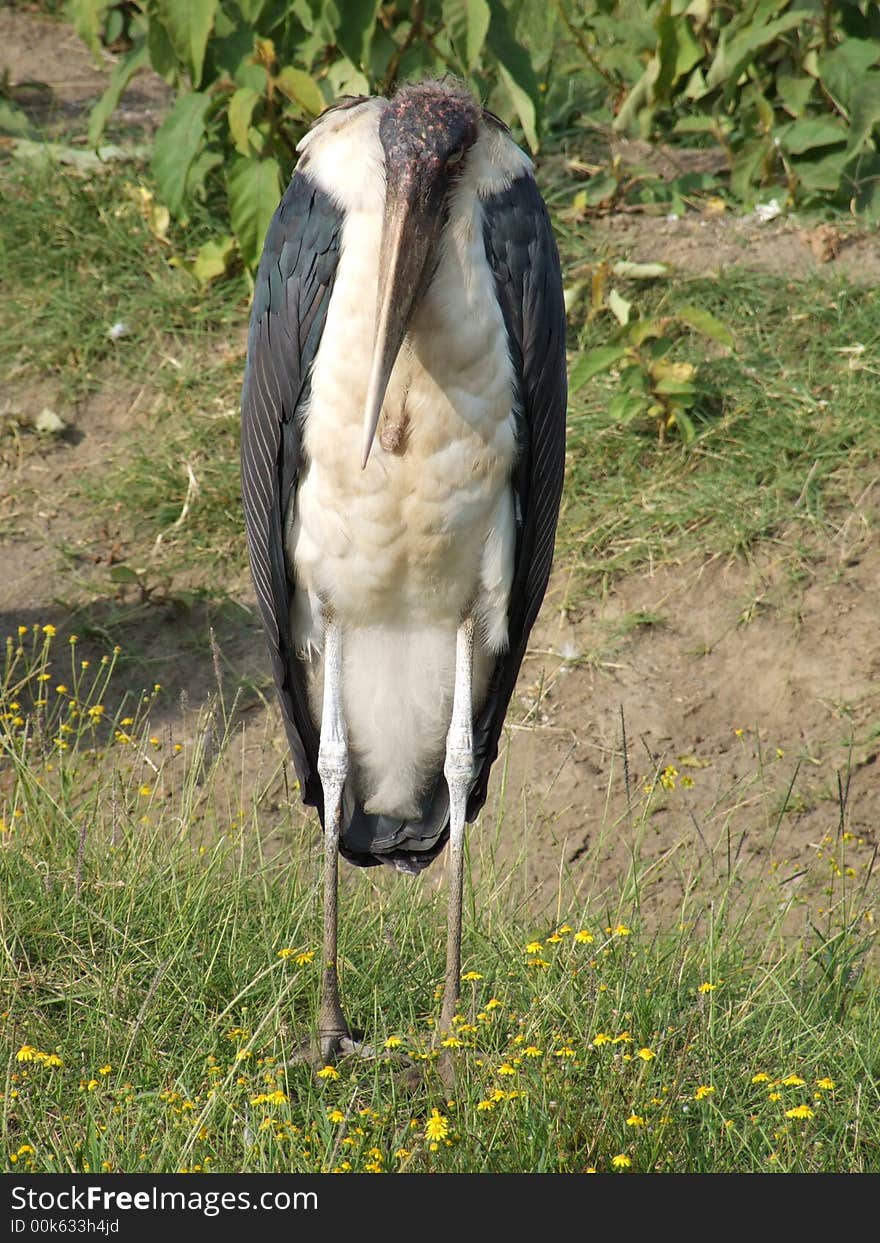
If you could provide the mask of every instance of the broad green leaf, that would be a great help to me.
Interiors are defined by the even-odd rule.
[[[213,26],[218,6],[218,0],[186,0],[185,4],[177,0],[157,0],[156,16],[152,20],[161,19],[177,57],[188,67],[193,86],[198,87],[201,82],[206,46]]]
[[[478,62],[489,28],[491,17],[491,11],[487,0],[443,0],[443,19],[448,33],[455,45],[463,50],[465,67],[470,72]]]
[[[140,577],[131,567],[122,564],[113,566],[109,570],[109,577],[112,582],[121,584],[126,583],[130,583],[135,584],[140,582]]]
[[[195,92],[179,96],[171,112],[165,120],[156,135],[154,143],[153,170],[161,199],[176,217],[181,214],[186,194],[187,177],[191,166],[201,147],[204,138],[207,117],[212,101],[209,95]]]
[[[675,133],[715,133],[718,128],[718,121],[713,116],[696,114],[682,117],[675,124],[674,129]]]
[[[281,175],[279,165],[274,159],[239,158],[233,162],[227,173],[227,186],[232,226],[245,263],[253,269],[257,264],[267,229],[280,199]]]
[[[823,52],[817,57],[817,72],[823,86],[834,99],[845,108],[850,109],[854,94],[867,71],[880,61],[880,41],[849,38],[831,50]]]
[[[710,90],[723,85],[732,93],[741,74],[755,53],[775,40],[780,35],[804,23],[807,19],[807,14],[801,10],[785,14],[774,21],[764,24],[754,23],[749,25],[743,33],[735,35],[728,41],[727,30],[722,31],[716,50],[715,57],[706,75],[706,85]]]
[[[326,102],[315,80],[307,72],[287,65],[280,72],[275,80],[276,87],[289,99],[296,103],[310,116],[316,116],[324,110]]]
[[[213,170],[223,165],[224,161],[223,156],[219,150],[203,148],[191,163],[187,174],[186,185],[186,198],[191,199],[198,199],[203,201],[206,195],[208,177]]]
[[[828,193],[833,194],[840,189],[844,169],[847,163],[854,158],[849,151],[840,151],[829,154],[824,159],[796,162],[794,166],[801,185],[805,190],[815,193]]]
[[[624,424],[645,416],[648,406],[647,398],[643,393],[621,392],[616,394],[609,404],[608,411],[609,416],[612,421]]]
[[[236,150],[239,154],[246,156],[251,154],[248,134],[254,110],[261,96],[247,86],[236,90],[229,103],[228,110],[228,121],[230,133]]]
[[[97,146],[110,116],[117,107],[122,94],[136,72],[149,63],[149,49],[145,38],[141,38],[134,43],[132,47],[116,65],[111,75],[109,83],[101,98],[94,106],[89,117],[88,142],[91,147]]]
[[[267,4],[267,0],[237,0],[237,4],[240,11],[246,22],[250,25],[256,27]]]
[[[338,10],[340,22],[336,34],[338,44],[356,66],[366,69],[369,64],[369,55],[379,10],[381,6],[381,0],[335,0],[335,5]]]
[[[597,374],[608,370],[622,358],[626,355],[626,348],[618,346],[607,346],[594,349],[580,355],[571,369],[569,380],[570,392],[575,393]]]
[[[784,150],[791,154],[798,155],[814,149],[845,142],[847,138],[847,132],[843,124],[829,117],[818,117],[801,119],[779,129],[776,136]]]
[[[664,6],[655,23],[658,37],[656,56],[657,70],[653,77],[651,101],[668,100],[676,77],[676,69],[679,53],[679,44],[677,32],[678,23],[668,14],[668,7]]]
[[[598,174],[591,177],[587,184],[579,194],[583,194],[585,205],[596,206],[615,197],[619,187],[617,179],[609,174]]]
[[[676,404],[673,406],[672,415],[683,442],[686,446],[691,444],[696,437],[696,429],[692,421],[682,406]]]
[[[115,0],[67,0],[65,7],[65,15],[72,23],[76,32],[97,57],[102,51],[100,37],[102,32],[105,14]]]
[[[871,72],[866,75],[852,96],[848,148],[850,152],[861,150],[880,120],[880,72]]]
[[[165,28],[158,20],[152,20],[148,22],[147,41],[151,66],[165,81],[176,86],[180,73],[178,60]]]
[[[758,179],[758,175],[764,161],[770,152],[767,137],[761,137],[744,144],[735,156],[731,170],[730,182],[731,190],[737,198],[747,201],[752,198],[750,191],[752,184]]]
[[[537,151],[539,144],[537,134],[537,121],[535,105],[533,100],[526,91],[519,84],[505,65],[499,62],[498,67],[500,76],[508,92],[513,106],[524,132],[528,145],[533,152]]]
[[[783,106],[788,113],[795,117],[800,117],[806,107],[815,85],[815,80],[808,75],[790,75],[780,74],[777,79],[777,90]]]
[[[7,100],[0,98],[0,134],[24,135],[30,132],[31,126],[27,116],[23,111]]]
[[[206,284],[225,273],[235,249],[235,239],[231,236],[227,235],[220,238],[211,240],[203,244],[199,250],[192,267],[193,274],[202,284]]]
[[[718,319],[705,309],[690,304],[686,304],[676,309],[677,318],[700,333],[731,349],[735,348],[735,339],[733,333]]]

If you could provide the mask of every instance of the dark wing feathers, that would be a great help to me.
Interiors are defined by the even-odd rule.
[[[484,204],[484,241],[506,327],[517,386],[515,397],[518,449],[514,480],[517,539],[514,576],[508,613],[508,648],[496,664],[485,703],[475,724],[476,773],[468,804],[468,820],[474,819],[485,801],[490,769],[496,757],[503,723],[531,631],[545,593],[551,566],[565,464],[565,422],[567,398],[564,303],[559,258],[548,214],[533,177],[525,174]]]
[[[289,623],[292,588],[285,562],[283,533],[286,516],[295,491],[302,460],[300,412],[309,392],[310,372],[319,347],[337,266],[343,214],[303,173],[295,173],[269,228],[256,280],[248,343],[248,360],[242,395],[242,493],[253,578],[261,616],[265,627],[289,743],[305,801],[323,810],[323,797],[316,769],[319,738],[309,711],[303,665],[292,650]]]

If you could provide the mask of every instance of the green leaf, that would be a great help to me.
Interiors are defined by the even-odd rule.
[[[840,151],[827,155],[824,159],[797,162],[794,167],[803,190],[814,193],[836,193],[840,188],[845,166],[853,157],[848,151]]]
[[[847,132],[843,124],[829,117],[816,117],[799,120],[779,129],[776,136],[784,150],[790,154],[797,155],[818,148],[845,142],[847,138]]]
[[[100,38],[103,28],[105,14],[115,0],[69,0],[65,6],[65,15],[72,23],[76,32],[96,56],[100,55],[102,50]]]
[[[672,411],[674,420],[682,440],[686,446],[690,445],[696,437],[696,429],[691,419],[681,406],[675,405]]]
[[[808,75],[790,75],[780,74],[777,79],[777,89],[781,103],[787,112],[794,117],[798,117],[804,112],[815,84],[815,80]]]
[[[668,276],[671,270],[670,265],[665,263],[638,263],[630,261],[617,261],[612,268],[614,275],[625,278],[638,279],[651,279]]]
[[[0,134],[25,135],[31,131],[31,126],[27,116],[23,111],[7,100],[0,98]]]
[[[595,206],[614,198],[619,188],[617,179],[609,174],[602,173],[593,176],[579,194],[583,194],[585,204]]]
[[[690,327],[704,335],[729,348],[735,348],[735,338],[731,331],[718,319],[705,309],[690,304],[686,304],[676,309],[676,317]]]
[[[617,362],[626,355],[626,348],[617,346],[606,346],[597,348],[581,354],[571,369],[569,380],[570,392],[575,393],[597,374],[609,370]]]
[[[248,134],[254,110],[261,97],[255,91],[248,87],[243,87],[235,91],[229,103],[228,110],[228,121],[230,133],[236,150],[239,154],[246,156],[251,154]]]
[[[173,85],[177,82],[179,75],[179,63],[164,27],[158,20],[152,20],[148,22],[147,39],[150,61],[153,69],[167,82]]]
[[[209,95],[195,92],[179,96],[171,112],[165,120],[156,135],[154,143],[153,170],[161,199],[176,217],[181,214],[186,194],[187,175],[203,143],[207,117],[212,101]]]
[[[755,53],[776,40],[778,36],[804,23],[809,16],[801,10],[785,14],[774,21],[763,24],[759,22],[748,26],[743,33],[736,34],[728,40],[728,30],[723,30],[719,39],[714,60],[706,75],[706,85],[709,90],[724,85],[731,94],[740,76]]]
[[[874,72],[866,75],[859,87],[854,91],[852,96],[848,148],[850,152],[861,150],[871,135],[874,128],[880,121],[880,73]]]
[[[508,93],[530,148],[535,152],[538,148],[538,114],[539,94],[537,81],[529,54],[515,39],[508,24],[508,14],[500,0],[490,0],[491,20],[487,38],[487,44],[498,64],[499,75]]]
[[[845,108],[850,108],[854,94],[867,71],[880,60],[880,41],[849,38],[831,50],[823,52],[817,57],[817,71],[823,86],[834,99]]]
[[[491,11],[487,0],[443,0],[443,18],[448,34],[456,46],[463,47],[465,68],[470,72],[478,62],[488,32],[491,19]]]
[[[108,85],[101,98],[94,106],[89,117],[88,136],[89,145],[93,148],[97,146],[110,116],[116,108],[123,92],[137,71],[149,63],[149,49],[145,38],[141,38],[134,43],[132,47],[115,66]]]
[[[261,251],[267,229],[279,202],[281,181],[280,167],[274,159],[239,158],[233,162],[227,173],[227,186],[232,226],[245,262],[251,268],[255,267]]]
[[[296,103],[310,116],[316,116],[324,110],[326,102],[315,80],[305,71],[286,65],[275,79],[275,86],[289,99]]]
[[[608,408],[608,414],[612,421],[626,424],[645,415],[647,411],[648,401],[644,394],[633,392],[619,392],[613,397]]]
[[[335,5],[338,10],[340,20],[336,35],[339,46],[358,68],[366,69],[369,64],[369,56],[381,0],[335,0]]]
[[[220,238],[211,240],[203,244],[199,250],[192,267],[193,274],[200,283],[206,284],[225,273],[235,249],[235,240],[230,234]]]
[[[151,19],[161,21],[177,56],[188,68],[193,86],[198,87],[201,82],[206,46],[213,26],[218,6],[218,0],[186,0],[185,4],[177,0],[157,0],[156,16]]]
[[[127,565],[121,564],[110,567],[109,577],[112,582],[121,584],[132,583],[139,583],[140,579],[139,575]]]

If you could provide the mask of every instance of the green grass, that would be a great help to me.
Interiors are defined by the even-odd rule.
[[[728,848],[688,851],[681,906],[671,927],[653,928],[645,904],[657,863],[642,855],[657,794],[642,792],[625,818],[600,830],[626,839],[633,861],[621,893],[566,901],[561,887],[553,912],[529,913],[519,896],[524,857],[501,869],[492,862],[500,825],[485,824],[470,840],[479,886],[469,893],[462,1004],[453,1045],[454,1086],[444,1086],[436,1070],[443,1047],[435,1033],[443,955],[444,892],[399,876],[346,870],[342,896],[341,966],[346,1005],[380,1056],[344,1060],[322,1079],[306,1064],[285,1065],[312,1026],[318,1003],[319,848],[313,824],[298,811],[277,818],[274,853],[260,846],[279,773],[271,767],[248,786],[221,711],[209,755],[204,722],[174,721],[159,736],[151,733],[156,691],[111,711],[115,659],[82,669],[77,651],[35,627],[9,642],[0,713],[0,741],[8,770],[0,826],[0,996],[6,1063],[0,1123],[0,1153],[8,1166],[37,1170],[290,1170],[580,1171],[625,1168],[647,1171],[860,1171],[880,1168],[880,1068],[878,992],[861,968],[874,926],[869,862],[847,875],[858,848],[831,804],[828,833],[800,887],[772,865],[756,875],[742,868],[730,845],[746,827],[772,861],[774,819],[756,830],[753,800],[730,790],[716,810]],[[409,1087],[402,1082],[401,1053],[420,1070]]]

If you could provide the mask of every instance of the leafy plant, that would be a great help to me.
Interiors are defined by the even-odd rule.
[[[616,423],[625,424],[654,421],[661,445],[674,430],[686,446],[697,436],[691,413],[699,395],[697,366],[691,362],[675,360],[672,356],[675,340],[685,331],[694,331],[729,349],[735,344],[732,332],[708,310],[692,305],[679,306],[672,314],[643,317],[633,313],[633,304],[624,298],[616,287],[606,290],[609,276],[636,279],[653,279],[667,274],[663,264],[604,263],[593,272],[591,317],[607,312],[619,325],[607,345],[581,352],[571,371],[570,388],[574,394],[596,375],[615,369],[618,374],[617,390],[608,406],[608,416]]]
[[[174,216],[184,220],[193,201],[224,189],[231,228],[246,264],[255,265],[266,228],[295,157],[296,144],[316,115],[340,95],[387,91],[404,78],[452,72],[463,79],[505,119],[519,123],[530,146],[537,147],[542,124],[541,92],[532,60],[514,32],[524,7],[495,0],[326,0],[214,0],[142,0],[122,6],[112,0],[69,0],[68,11],[78,32],[95,51],[119,28],[118,10],[126,8],[130,45],[120,58],[90,119],[89,140],[95,146],[134,73],[148,64],[176,89],[176,100],[155,138],[153,169],[160,197]],[[229,257],[228,239],[221,238],[199,267],[208,275]]]

